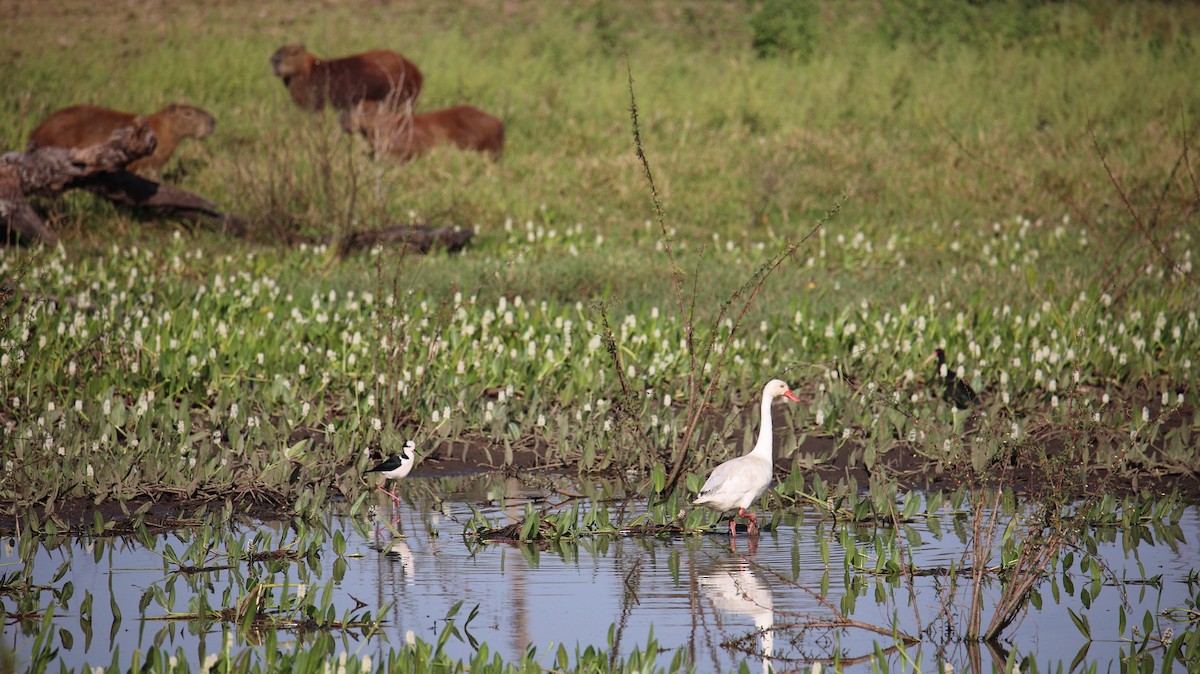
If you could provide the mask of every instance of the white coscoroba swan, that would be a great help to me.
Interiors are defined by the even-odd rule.
[[[765,384],[761,405],[761,418],[758,439],[753,449],[748,453],[720,464],[711,473],[693,504],[702,505],[720,513],[737,510],[736,515],[730,519],[730,534],[736,537],[736,520],[740,517],[749,520],[748,530],[751,535],[758,533],[757,517],[746,511],[766,489],[772,480],[773,466],[773,436],[771,406],[775,398],[782,396],[794,401],[799,401],[784,381],[776,379]]]

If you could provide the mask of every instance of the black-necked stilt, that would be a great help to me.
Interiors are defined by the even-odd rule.
[[[958,377],[955,371],[947,366],[944,349],[938,348],[925,360],[926,364],[936,359],[937,363],[937,379],[942,383],[943,387],[941,394],[942,399],[952,404],[955,409],[965,409],[978,402],[978,395],[966,381]]]
[[[384,461],[365,471],[364,473],[379,472],[387,480],[403,478],[409,474],[414,466],[415,460],[415,444],[414,440],[408,440],[404,445],[399,456],[391,455]],[[380,484],[376,487],[390,496],[394,501],[398,501],[400,497]]]
[[[751,535],[758,534],[757,517],[746,511],[766,489],[771,482],[773,470],[773,439],[771,405],[775,398],[784,397],[794,401],[799,401],[785,382],[777,379],[767,383],[762,393],[760,428],[757,443],[749,453],[718,465],[711,473],[693,504],[701,505],[722,513],[736,509],[738,514],[730,520],[730,534],[736,537],[736,518],[741,517],[749,520],[748,530]]]

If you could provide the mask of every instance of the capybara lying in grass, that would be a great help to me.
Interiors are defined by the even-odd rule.
[[[342,112],[339,119],[344,130],[350,133],[362,133],[371,143],[376,153],[387,153],[405,161],[421,156],[438,143],[449,143],[461,149],[474,150],[489,154],[498,161],[502,153],[504,141],[504,125],[501,120],[472,106],[462,105],[426,113],[412,114],[387,110],[372,102],[365,102],[352,109]]]
[[[27,145],[27,152],[42,147],[81,148],[105,142],[116,129],[133,127],[137,114],[86,105],[75,105],[55,111],[31,132]],[[148,116],[148,121],[157,138],[157,144],[153,153],[130,163],[125,170],[137,173],[150,174],[159,172],[170,158],[183,138],[189,137],[199,139],[205,138],[213,132],[216,122],[213,116],[201,108],[185,104],[171,104]]]
[[[339,110],[346,110],[361,101],[377,101],[394,110],[407,109],[414,105],[423,85],[423,76],[417,66],[398,53],[388,50],[376,50],[332,60],[321,59],[308,52],[304,45],[283,45],[270,58],[273,72],[280,77],[298,106],[311,110],[321,110],[327,103]]]

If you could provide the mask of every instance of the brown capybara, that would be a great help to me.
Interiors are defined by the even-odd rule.
[[[121,128],[132,128],[137,115],[101,107],[86,105],[75,105],[55,111],[43,121],[31,132],[27,145],[27,152],[42,147],[81,148],[106,142],[113,132]],[[125,169],[134,173],[151,174],[159,172],[170,158],[184,137],[203,139],[213,132],[216,122],[213,116],[201,108],[185,104],[171,104],[146,117],[157,139],[157,145],[153,153],[130,163]]]
[[[270,60],[274,73],[281,78],[295,103],[303,109],[320,110],[328,103],[338,110],[346,110],[361,101],[377,101],[394,110],[402,110],[414,106],[423,84],[423,76],[417,66],[398,53],[388,50],[373,50],[360,54],[329,60],[319,58],[308,52],[304,45],[284,45],[273,54]]]
[[[372,102],[364,102],[350,110],[343,111],[339,117],[343,129],[350,133],[362,133],[371,143],[377,153],[387,153],[405,161],[421,156],[438,143],[449,143],[461,149],[474,150],[489,154],[494,160],[499,160],[504,146],[504,125],[501,120],[473,106],[465,105],[419,114],[389,111]]]

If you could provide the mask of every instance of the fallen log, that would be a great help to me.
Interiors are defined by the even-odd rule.
[[[52,245],[57,242],[57,237],[45,224],[26,200],[17,171],[11,167],[0,164],[0,218],[5,223],[6,233],[6,240],[10,240],[15,236],[24,241],[38,241]]]
[[[86,189],[118,204],[216,226],[220,231],[241,234],[244,230],[244,220],[222,212],[214,203],[199,195],[137,176],[123,170],[129,163],[153,152],[158,141],[145,118],[139,117],[131,128],[118,129],[105,143],[76,149],[51,147],[39,148],[26,152],[11,152],[0,155],[0,220],[5,225],[6,240],[11,240],[15,234],[20,240],[54,245],[59,239],[27,202],[28,195],[55,197],[68,190],[77,188]]]
[[[239,217],[221,211],[215,204],[204,197],[170,185],[159,183],[125,171],[113,173],[103,173],[86,176],[77,181],[76,186],[90,191],[115,203],[164,215],[179,217],[211,226],[221,232],[240,236],[245,233],[245,221]]]
[[[474,235],[474,229],[455,226],[435,227],[425,224],[395,225],[384,228],[348,233],[338,239],[336,249],[339,257],[344,257],[357,250],[385,244],[398,244],[421,254],[425,254],[436,248],[444,248],[450,252],[457,252],[466,246]]]
[[[116,204],[161,215],[178,217],[204,224],[224,233],[240,236],[246,235],[246,223],[242,218],[223,212],[207,198],[170,185],[155,182],[124,170],[129,163],[154,151],[157,140],[145,118],[138,117],[132,128],[118,129],[105,143],[77,149],[48,147],[0,155],[0,222],[5,226],[6,238],[55,245],[59,239],[26,200],[29,195],[55,197],[70,189],[86,189]],[[422,254],[442,248],[454,253],[466,246],[474,235],[474,228],[415,225],[392,225],[381,229],[347,233],[336,240],[336,249],[340,257],[377,245],[397,245]]]

